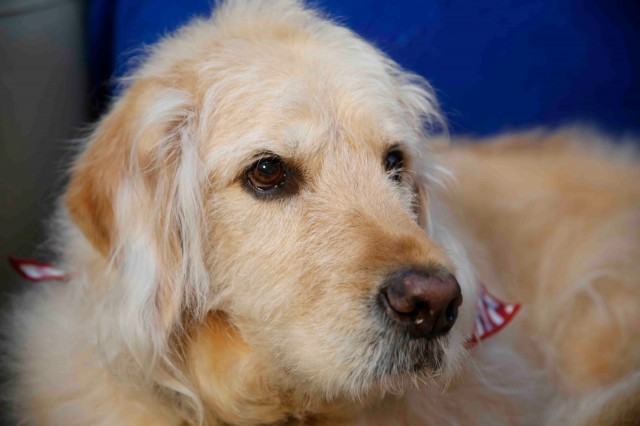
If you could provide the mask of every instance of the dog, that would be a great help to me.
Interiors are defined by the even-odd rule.
[[[198,19],[160,42],[126,82],[127,86],[81,147],[53,224],[54,263],[69,275],[66,281],[39,284],[17,299],[8,320],[5,363],[13,378],[4,390],[17,423],[44,425],[358,425],[639,424],[640,415],[640,169],[636,154],[594,132],[576,128],[518,133],[481,143],[448,143],[435,95],[424,79],[409,73],[351,31],[294,0],[230,0],[220,5],[209,19]],[[472,345],[480,298],[488,294],[522,307],[510,323],[494,335]]]

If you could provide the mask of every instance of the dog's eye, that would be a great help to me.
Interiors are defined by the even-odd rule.
[[[404,155],[400,150],[396,149],[390,149],[387,153],[385,157],[385,169],[389,174],[390,178],[398,183],[402,178],[402,173],[404,165]]]
[[[247,180],[253,188],[259,191],[269,191],[282,185],[283,185],[286,180],[287,176],[284,165],[278,157],[262,158],[252,165],[248,170],[246,176]]]

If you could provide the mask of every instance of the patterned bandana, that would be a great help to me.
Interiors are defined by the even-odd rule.
[[[491,295],[483,285],[477,302],[477,314],[472,335],[467,342],[467,347],[470,348],[474,346],[480,341],[486,339],[499,331],[507,325],[514,317],[519,310],[521,306],[520,304],[508,304]]]
[[[42,281],[53,281],[51,280],[63,281],[69,278],[68,274],[56,268],[49,264],[43,263],[30,259],[19,258],[10,256],[8,259],[12,267],[24,278],[28,280],[37,282]]]

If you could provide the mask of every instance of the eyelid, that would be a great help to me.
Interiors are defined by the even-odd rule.
[[[273,158],[283,159],[281,158],[283,157],[271,151],[265,150],[263,151],[259,151],[254,154],[254,155],[247,159],[247,163],[246,167],[248,167],[255,163],[264,159]]]
[[[388,153],[394,151],[399,151],[404,152],[401,145],[398,143],[393,143],[388,146],[385,152]]]
[[[400,143],[393,143],[388,146],[386,152],[387,153],[396,151],[401,153],[405,157],[409,154],[409,150],[404,144]]]
[[[246,173],[252,166],[256,165],[263,160],[272,158],[279,159],[282,163],[286,165],[286,160],[281,156],[269,150],[262,150],[256,152],[252,155],[247,157],[241,164],[240,172],[237,176],[237,179],[242,179]]]

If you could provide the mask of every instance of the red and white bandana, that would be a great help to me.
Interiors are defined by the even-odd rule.
[[[63,281],[68,279],[69,275],[65,272],[56,268],[49,264],[36,261],[35,260],[19,258],[10,256],[8,259],[13,268],[24,278],[28,280],[37,282],[42,281],[53,281],[51,280]]]
[[[483,285],[477,301],[477,314],[472,335],[467,342],[467,347],[472,347],[480,341],[485,339],[496,333],[506,326],[514,317],[519,310],[521,306],[520,304],[508,304],[491,295]]]

